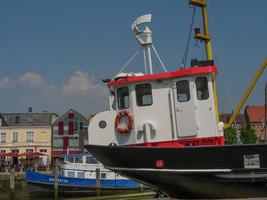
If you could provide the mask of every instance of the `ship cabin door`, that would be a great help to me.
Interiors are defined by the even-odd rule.
[[[197,135],[196,113],[194,100],[194,96],[192,91],[194,91],[194,84],[193,77],[188,77],[181,79],[181,78],[173,80],[174,105],[175,115],[175,119],[177,136],[180,137],[192,137]]]

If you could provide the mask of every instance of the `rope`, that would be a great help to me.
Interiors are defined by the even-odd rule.
[[[167,72],[167,71],[162,61],[155,48],[153,44],[152,46],[152,50],[153,49],[157,57],[165,72]]]
[[[138,50],[127,62],[121,69],[112,79],[113,81],[115,79],[118,74],[122,72],[133,59],[138,55],[140,51]]]
[[[192,16],[191,23],[189,29],[187,40],[185,49],[184,54],[182,60],[181,66],[184,67],[185,67],[187,60],[189,49],[190,44],[191,40],[191,36],[194,22],[194,18],[196,9],[195,5],[194,8]]]

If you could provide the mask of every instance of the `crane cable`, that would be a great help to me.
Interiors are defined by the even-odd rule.
[[[196,8],[196,6],[194,6],[194,8],[192,16],[191,23],[189,29],[187,40],[186,45],[183,56],[181,66],[184,67],[185,67],[187,60],[189,49],[191,40],[191,36],[193,27],[195,14]]]

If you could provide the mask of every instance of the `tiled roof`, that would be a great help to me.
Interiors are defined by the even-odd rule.
[[[247,114],[249,122],[256,123],[264,122],[265,116],[265,106],[247,106],[245,109],[245,111]]]
[[[29,112],[27,113],[2,113],[2,115],[6,123],[7,124],[2,124],[2,126],[44,126],[51,126],[52,123],[54,118],[58,116],[57,115],[53,113],[44,112],[40,113],[35,113]]]
[[[62,115],[63,116],[58,117],[56,121],[54,121],[52,125],[53,125],[53,126],[58,124],[59,121],[64,121],[64,118],[71,112],[76,113],[84,120],[82,121],[88,122],[88,118],[87,120],[82,114],[77,111],[73,109],[69,109],[69,110]]]

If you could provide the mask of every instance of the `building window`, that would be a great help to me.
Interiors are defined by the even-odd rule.
[[[34,140],[34,133],[32,132],[26,132],[26,142],[33,142]]]
[[[78,138],[79,137],[69,137],[69,147],[73,147],[71,148],[75,147],[78,148],[79,147]]]
[[[180,102],[185,102],[190,100],[190,94],[189,85],[189,81],[185,80],[180,80],[182,81],[178,81],[176,84],[177,92],[177,100]]]
[[[33,118],[34,117],[30,116],[28,118],[28,123],[31,124],[33,123]]]
[[[6,133],[1,133],[0,142],[2,143],[6,143]]]
[[[54,137],[53,140],[53,147],[58,148],[62,148],[63,146],[63,138],[61,137]]]
[[[196,81],[196,88],[197,96],[198,100],[205,100],[209,98],[208,83],[207,78],[205,77],[197,77],[195,83]]]
[[[18,116],[16,116],[15,119],[15,123],[18,124],[19,122],[20,117]]]
[[[83,172],[77,172],[77,177],[80,178],[85,178],[85,173]]]
[[[84,123],[82,122],[80,122],[80,130],[84,130]]]
[[[140,106],[147,106],[152,105],[153,101],[152,94],[152,89],[150,84],[140,84],[135,86],[136,93],[136,97],[137,105]]]
[[[129,108],[130,104],[129,99],[129,91],[128,87],[125,86],[125,87],[118,88],[117,92],[118,106],[119,109],[125,109]]]
[[[13,143],[17,143],[18,141],[18,132],[14,132],[13,135],[12,143],[13,141]]]

